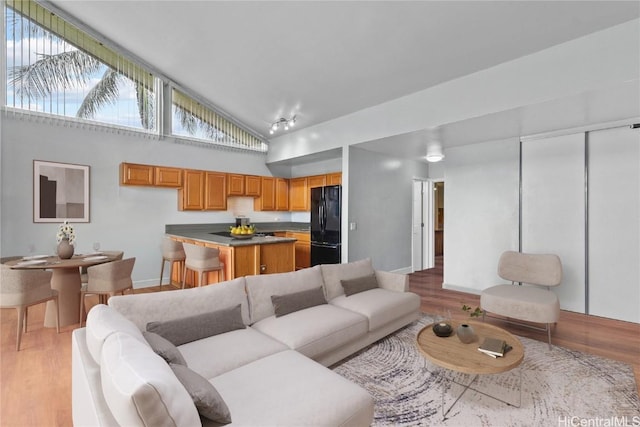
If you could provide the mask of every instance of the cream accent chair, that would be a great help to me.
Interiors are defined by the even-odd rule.
[[[212,248],[186,243],[182,244],[186,255],[182,284],[182,289],[185,288],[187,269],[199,273],[198,287],[204,284],[205,273],[212,271],[218,271],[218,283],[224,281],[224,263],[220,262],[219,251],[217,248]]]
[[[180,262],[184,267],[184,263],[186,256],[182,243],[169,238],[165,237],[162,243],[162,261],[160,277],[160,290],[162,287],[162,281],[165,264],[165,262],[170,262],[170,269],[169,271],[170,275],[169,282],[171,285],[171,278],[173,274],[173,266],[174,262]]]
[[[131,277],[136,258],[129,258],[127,259],[114,261],[92,266],[87,269],[88,278],[88,282],[81,287],[80,296],[80,327],[82,327],[83,321],[86,315],[84,304],[86,295],[99,295],[101,300],[105,300],[109,297],[119,293],[124,295],[124,291],[130,289],[133,294],[133,285]]]
[[[547,331],[549,347],[551,349],[551,324],[555,324],[559,320],[560,308],[558,296],[548,288],[560,285],[562,278],[562,266],[560,258],[556,255],[550,254],[528,254],[511,251],[506,251],[501,255],[498,265],[498,274],[502,279],[509,280],[513,284],[505,284],[489,287],[481,292],[480,305],[483,311],[483,317],[488,312],[509,318],[527,322],[540,323],[546,324],[546,328],[533,328]]]
[[[34,305],[53,300],[56,311],[56,329],[59,334],[59,323],[58,292],[52,289],[50,284],[52,273],[48,271],[36,270],[15,270],[5,265],[0,265],[1,272],[0,291],[0,308],[16,308],[17,312],[17,332],[16,351],[19,351],[23,332],[27,333],[27,327],[28,307]]]

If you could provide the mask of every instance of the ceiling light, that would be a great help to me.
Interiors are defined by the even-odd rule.
[[[443,147],[441,133],[440,129],[435,128],[427,130],[426,159],[429,162],[438,162],[444,159]]]
[[[281,126],[285,130],[289,130],[289,128],[295,126],[296,116],[293,116],[289,119],[281,118],[271,124],[270,129],[270,134],[274,134]]]
[[[431,147],[433,148],[427,150],[426,160],[429,162],[438,162],[444,159],[444,155],[442,151],[441,147]]]

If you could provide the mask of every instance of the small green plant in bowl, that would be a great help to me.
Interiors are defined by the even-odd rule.
[[[462,309],[461,307],[462,311],[463,311],[468,313],[470,317],[480,317],[483,313],[479,306],[474,309],[470,306],[463,304]]]

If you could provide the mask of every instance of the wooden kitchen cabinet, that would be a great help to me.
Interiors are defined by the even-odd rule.
[[[261,177],[261,195],[254,200],[254,210],[259,211],[274,211],[276,208],[276,193],[275,178],[269,177]]]
[[[205,205],[204,200],[205,175],[204,171],[192,170],[186,169],[188,170],[184,170],[183,179],[183,186],[178,191],[179,210],[203,210]]]
[[[259,197],[261,194],[261,176],[245,175],[245,196],[255,197]]]
[[[270,177],[261,177],[261,193],[260,197],[256,198],[254,202],[254,210],[259,211],[289,211],[289,183],[287,179]]]
[[[341,185],[342,183],[342,175],[341,171],[336,173],[329,174],[326,176],[327,184],[328,185]]]
[[[309,211],[309,194],[308,181],[307,177],[301,177],[299,178],[293,178],[289,180],[289,211]]]
[[[310,232],[287,232],[285,237],[289,237],[297,239],[294,246],[295,250],[295,269],[297,270],[310,267],[311,265],[310,252]]]
[[[226,174],[218,172],[209,172],[197,170],[184,170],[183,185],[178,191],[179,210],[226,210],[227,206],[226,201]]]
[[[245,196],[245,176],[237,174],[228,174],[227,179],[227,195],[232,196]]]
[[[260,274],[269,274],[287,272],[293,271],[295,263],[295,253],[294,246],[290,241],[289,244],[284,243],[259,245],[260,255]]]
[[[135,164],[129,163],[121,163],[120,168],[120,181],[121,185],[133,185],[154,186],[154,167],[150,165]]]
[[[261,177],[252,175],[231,174],[227,174],[227,195],[232,196],[238,196],[259,197],[261,194]]]
[[[204,210],[227,210],[227,199],[226,195],[227,183],[227,174],[219,172],[205,172],[205,179]]]
[[[309,189],[317,187],[321,187],[326,185],[326,175],[317,175],[313,176],[309,176],[307,177]]]
[[[183,170],[179,168],[129,163],[121,163],[120,168],[120,185],[151,186],[173,188],[180,188],[182,185]]]
[[[289,211],[289,180],[284,178],[277,178],[275,183],[276,187],[275,191],[276,203],[276,211]]]
[[[173,188],[179,188],[182,186],[183,170],[179,168],[156,166],[154,169],[154,186]]]

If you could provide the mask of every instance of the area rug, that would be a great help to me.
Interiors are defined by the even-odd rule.
[[[521,398],[519,407],[511,406],[470,390],[465,393],[444,418],[442,411],[443,400],[448,408],[462,389],[450,381],[452,376],[459,381],[465,381],[460,375],[439,368],[424,359],[415,345],[415,338],[420,329],[434,320],[425,314],[419,320],[356,354],[331,369],[368,390],[375,402],[374,425],[379,426],[567,426],[640,426],[640,400],[637,393],[632,367],[624,363],[556,346],[549,350],[547,343],[519,337],[525,349],[525,358],[520,367],[506,374],[481,376],[480,382],[473,387],[517,404],[519,387],[521,383]]]

